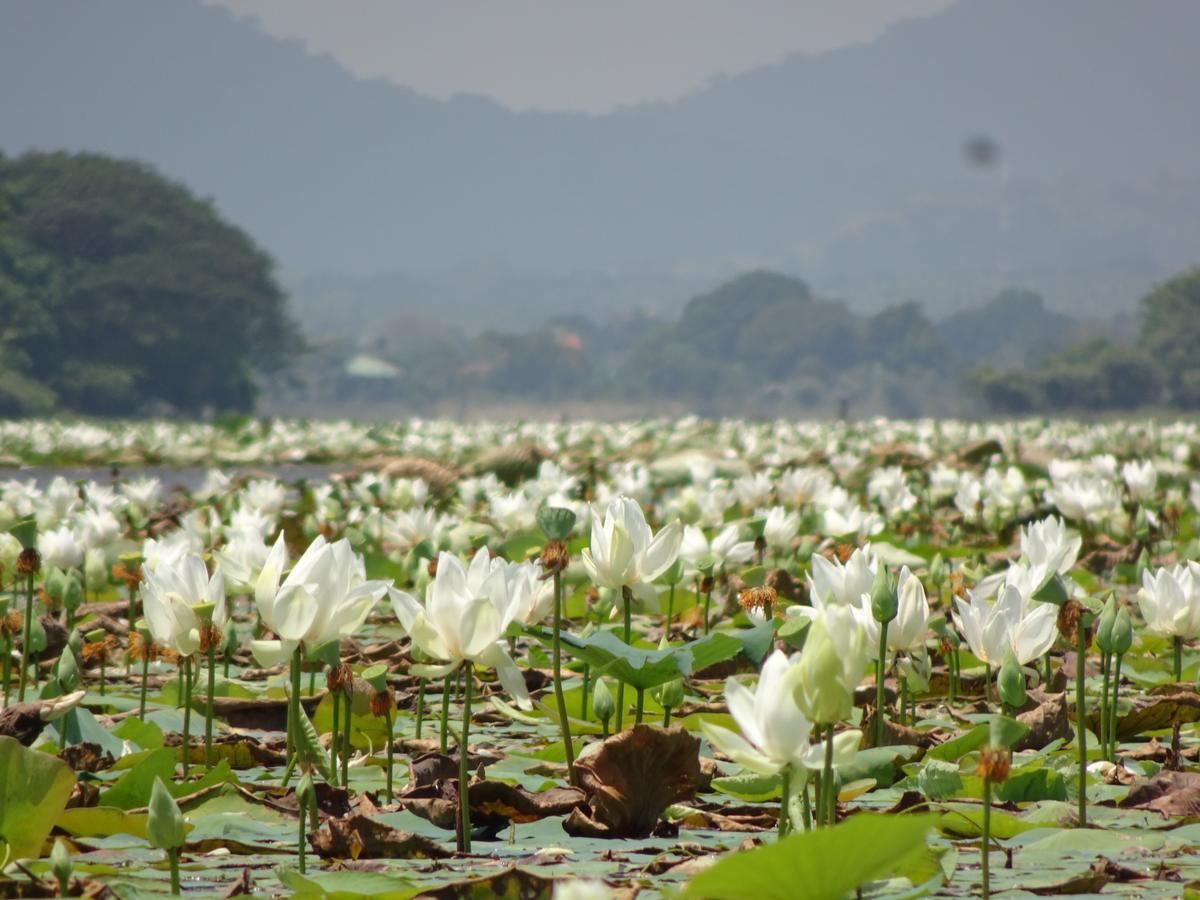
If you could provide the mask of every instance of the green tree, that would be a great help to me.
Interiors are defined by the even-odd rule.
[[[34,412],[51,397],[66,409],[99,414],[129,414],[160,404],[190,414],[209,406],[224,410],[249,410],[256,396],[256,375],[279,368],[300,342],[273,274],[273,262],[239,229],[223,221],[211,205],[139,163],[90,154],[34,153],[0,160],[0,335],[7,388],[0,389],[0,412]],[[41,391],[22,390],[22,380],[36,383]]]
[[[1164,374],[1169,402],[1188,409],[1200,408],[1200,357],[1196,354],[1200,343],[1200,269],[1193,269],[1169,280],[1142,299],[1140,306],[1141,319],[1140,340],[1142,346],[1159,365]]]

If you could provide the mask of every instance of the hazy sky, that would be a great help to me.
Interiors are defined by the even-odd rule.
[[[366,77],[383,77],[427,95],[444,98],[460,92],[487,95],[514,109],[606,111],[616,105],[680,97],[718,75],[739,73],[800,51],[815,52],[874,39],[887,25],[904,18],[936,12],[956,0],[337,0],[205,0],[259,18],[271,34],[302,39],[313,51],[330,53],[355,74]]]

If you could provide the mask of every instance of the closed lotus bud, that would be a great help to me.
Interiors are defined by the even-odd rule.
[[[1115,598],[1110,595],[1098,619],[1095,637],[1096,644],[1103,653],[1111,653],[1113,649],[1113,631],[1117,615]]]
[[[943,555],[939,552],[935,556],[931,562],[929,568],[929,576],[930,580],[934,585],[939,587],[945,583],[947,574],[946,564]]]
[[[998,677],[999,694],[1002,701],[1009,708],[1018,709],[1024,706],[1026,701],[1026,681],[1024,673],[1012,649],[1006,648],[1003,660]]]
[[[69,851],[65,842],[62,838],[57,838],[49,858],[51,870],[58,882],[60,896],[69,896],[70,890],[69,885],[73,869]]]
[[[894,585],[889,577],[885,566],[881,563],[877,568],[870,596],[872,615],[877,622],[888,623],[896,618],[898,610],[898,596]]]
[[[666,709],[675,710],[683,703],[684,697],[684,691],[682,679],[676,678],[662,685],[659,703]]]
[[[80,676],[75,653],[68,646],[60,656],[55,667],[55,677],[61,689],[64,694],[71,693],[79,687],[80,681]]]
[[[186,834],[184,818],[176,802],[164,785],[160,777],[156,777],[151,792],[146,829],[147,837],[151,846],[164,850],[173,850],[183,846]]]
[[[869,654],[865,633],[848,607],[826,607],[824,614],[813,621],[797,664],[791,671],[795,680],[794,698],[801,711],[815,724],[831,725],[850,718],[854,707],[854,692],[864,672]]]
[[[560,507],[542,506],[537,513],[537,524],[549,540],[561,542],[566,541],[575,526],[576,514],[572,510]]]
[[[598,678],[593,689],[592,704],[595,716],[606,725],[615,713],[615,703],[611,692],[603,678]]]
[[[1122,606],[1117,612],[1112,631],[1112,652],[1118,655],[1128,652],[1132,645],[1133,633],[1131,617],[1127,606]]]
[[[72,572],[65,580],[63,593],[61,599],[64,608],[73,611],[78,610],[83,601],[83,588],[77,576]]]

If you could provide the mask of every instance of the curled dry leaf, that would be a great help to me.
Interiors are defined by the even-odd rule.
[[[401,830],[361,815],[356,815],[343,818],[330,818],[323,827],[309,835],[309,842],[315,852],[323,858],[350,859],[440,859],[450,857],[451,853],[429,838]]]
[[[580,784],[587,793],[591,814],[586,816],[579,810],[573,811],[563,826],[570,834],[609,837],[646,837],[652,832],[662,813],[671,804],[693,799],[702,779],[699,758],[700,740],[679,726],[664,729],[646,725],[637,725],[605,740],[595,752],[575,763]]]
[[[1047,695],[1043,701],[1033,709],[1020,713],[1016,719],[1030,729],[1023,738],[1015,745],[1014,750],[1018,751],[1042,749],[1056,739],[1068,739],[1072,737],[1073,730],[1068,713],[1065,693]]]

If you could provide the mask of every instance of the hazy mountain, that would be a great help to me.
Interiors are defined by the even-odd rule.
[[[473,313],[499,322],[512,315],[642,308],[675,312],[699,284],[765,264],[803,275],[817,293],[871,309],[914,296],[934,311],[974,303],[1013,283],[1040,290],[1051,306],[1089,312],[1126,307],[1152,283],[1193,262],[1200,209],[1200,122],[1189,94],[1200,72],[1193,44],[1200,27],[1200,4],[1180,0],[963,0],[939,15],[900,23],[872,44],[801,57],[722,81],[676,103],[647,105],[602,116],[514,113],[479,97],[437,102],[383,82],[358,80],[329,58],[308,56],[301,44],[267,37],[253,23],[189,0],[5,0],[0,9],[0,149],[87,148],[145,159],[206,195],[273,253],[308,306],[362,294],[364,282],[415,304],[402,310],[454,315],[470,296]],[[981,136],[975,158],[991,165],[967,165],[964,143]]]

